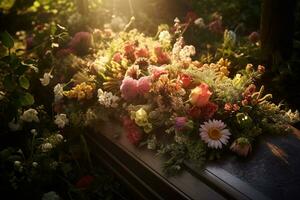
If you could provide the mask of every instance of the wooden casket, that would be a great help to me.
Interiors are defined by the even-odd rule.
[[[283,137],[279,137],[261,138],[261,140],[254,148],[252,155],[246,158],[241,158],[237,156],[231,155],[218,162],[209,163],[204,170],[197,169],[191,164],[186,164],[182,173],[176,176],[168,177],[162,171],[162,166],[164,159],[160,156],[156,156],[154,151],[149,150],[145,148],[139,148],[129,143],[120,125],[112,123],[106,123],[101,125],[97,131],[91,131],[86,135],[92,154],[111,170],[135,193],[137,199],[206,199],[210,200],[227,199],[251,199],[255,200],[280,199],[300,199],[300,140],[293,134]],[[274,155],[268,144],[274,144],[284,150],[286,154],[285,158],[281,159]]]

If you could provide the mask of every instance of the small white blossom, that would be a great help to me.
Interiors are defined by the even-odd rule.
[[[54,123],[60,128],[64,128],[66,124],[67,125],[69,123],[69,119],[67,118],[66,114],[57,114],[55,117]]]
[[[1,91],[0,92],[0,101],[4,99],[5,97],[5,92]]]
[[[31,131],[29,131],[33,134],[32,135],[36,136],[37,134],[37,133],[36,129],[31,129]]]
[[[115,108],[118,106],[119,97],[115,95],[114,95],[110,92],[103,91],[102,89],[98,89],[98,100],[101,105],[103,105],[108,108],[110,107]]]
[[[38,114],[37,110],[36,110],[32,108],[31,108],[27,110],[23,112],[23,113],[20,118],[22,120],[26,122],[39,122]]]
[[[17,171],[22,172],[23,171],[23,167],[20,161],[14,161],[14,166]]]
[[[38,165],[38,163],[37,162],[33,162],[32,165],[35,169]]]
[[[55,139],[57,143],[61,143],[63,141],[64,137],[60,134],[55,134]]]
[[[20,120],[16,121],[15,117],[13,120],[8,123],[8,125],[11,131],[16,132],[14,131],[18,131],[22,129],[22,122]]]
[[[64,95],[63,86],[62,84],[57,84],[54,88],[54,90],[53,88],[55,98],[55,102],[57,102],[62,99]]]
[[[52,191],[49,191],[51,192],[45,193],[43,195],[42,200],[59,200],[60,198],[60,197],[56,192]]]
[[[49,142],[42,144],[41,147],[42,152],[49,152],[53,147],[54,146],[50,143]]]
[[[54,77],[50,74],[52,73],[44,73],[43,78],[40,78],[41,83],[43,86],[47,86],[50,82],[50,78],[51,79]]]
[[[160,32],[159,37],[159,41],[163,44],[167,44],[167,45],[171,43],[171,36],[169,32],[165,30],[165,31]]]
[[[194,46],[190,45],[188,46],[184,46],[183,50],[182,48],[179,54],[180,60],[187,62],[190,62],[192,60],[191,57],[192,56],[196,54],[196,51]]]
[[[205,26],[203,18],[197,18],[194,22],[194,24],[200,28],[206,27]]]

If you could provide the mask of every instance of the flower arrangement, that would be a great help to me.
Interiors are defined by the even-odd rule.
[[[171,157],[165,164],[166,172],[170,173],[177,172],[185,161],[192,160],[202,166],[208,160],[220,158],[227,149],[241,156],[248,156],[252,150],[252,145],[261,134],[275,133],[283,135],[290,131],[288,125],[294,123],[299,120],[298,111],[293,112],[271,102],[272,94],[264,94],[264,86],[258,86],[258,80],[265,71],[265,67],[261,65],[255,67],[250,63],[245,66],[240,66],[240,70],[235,74],[231,74],[231,61],[224,57],[214,62],[209,62],[196,58],[200,56],[192,45],[186,45],[182,36],[182,30],[172,31],[166,28],[160,28],[156,37],[149,37],[135,30],[106,34],[100,30],[93,33],[79,33],[89,39],[80,41],[84,48],[86,57],[77,57],[82,54],[81,48],[74,48],[69,54],[62,56],[54,53],[53,62],[55,66],[53,70],[53,81],[49,78],[50,86],[54,85],[54,101],[53,105],[56,109],[55,123],[62,129],[67,125],[85,126],[94,127],[97,120],[111,120],[120,121],[124,128],[124,133],[133,145],[144,145],[160,154],[166,154]],[[226,38],[236,36],[231,33],[225,31]],[[41,75],[45,78],[49,75]],[[41,79],[43,86],[45,81]]]

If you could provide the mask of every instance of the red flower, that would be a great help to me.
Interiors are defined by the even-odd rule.
[[[188,23],[194,22],[198,17],[198,16],[195,12],[191,11],[187,12],[187,13],[185,17],[185,22]]]
[[[77,182],[75,186],[77,187],[75,188],[83,189],[88,188],[90,186],[94,179],[94,177],[90,175],[86,175],[86,176],[81,177]]]
[[[135,58],[135,53],[136,47],[134,43],[127,43],[124,48],[125,54],[124,54],[129,60],[134,61],[135,61],[136,57]]]
[[[129,142],[135,145],[139,143],[142,138],[142,134],[140,130],[135,123],[135,122],[128,117],[126,116],[127,117],[123,117],[123,126],[125,130],[127,138],[128,138]]]
[[[180,77],[181,83],[182,81],[182,86],[185,88],[189,87],[192,81],[192,77],[186,74],[181,74]]]
[[[157,63],[161,65],[165,64],[169,64],[171,60],[170,59],[169,55],[165,52],[163,52],[163,50],[161,46],[158,46],[154,48],[154,51],[157,58]]]
[[[143,57],[144,58],[149,58],[150,56],[149,52],[147,48],[142,48],[138,49],[135,53],[136,57],[139,58]]]
[[[188,110],[188,114],[193,118],[199,118],[201,115],[201,108],[196,106],[194,106]]]
[[[206,120],[211,118],[215,113],[218,109],[218,105],[211,102],[209,102],[203,107],[201,107],[201,115],[205,120],[206,118]]]
[[[253,43],[255,43],[259,41],[260,37],[259,33],[255,31],[251,33],[248,37],[249,41]]]
[[[139,129],[132,129],[129,131],[127,131],[127,137],[130,143],[136,145],[141,141],[142,137],[142,135]]]

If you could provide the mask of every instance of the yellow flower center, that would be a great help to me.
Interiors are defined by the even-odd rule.
[[[222,136],[220,130],[218,129],[213,128],[208,131],[208,136],[211,138],[209,139],[215,140],[219,140],[221,137]]]

